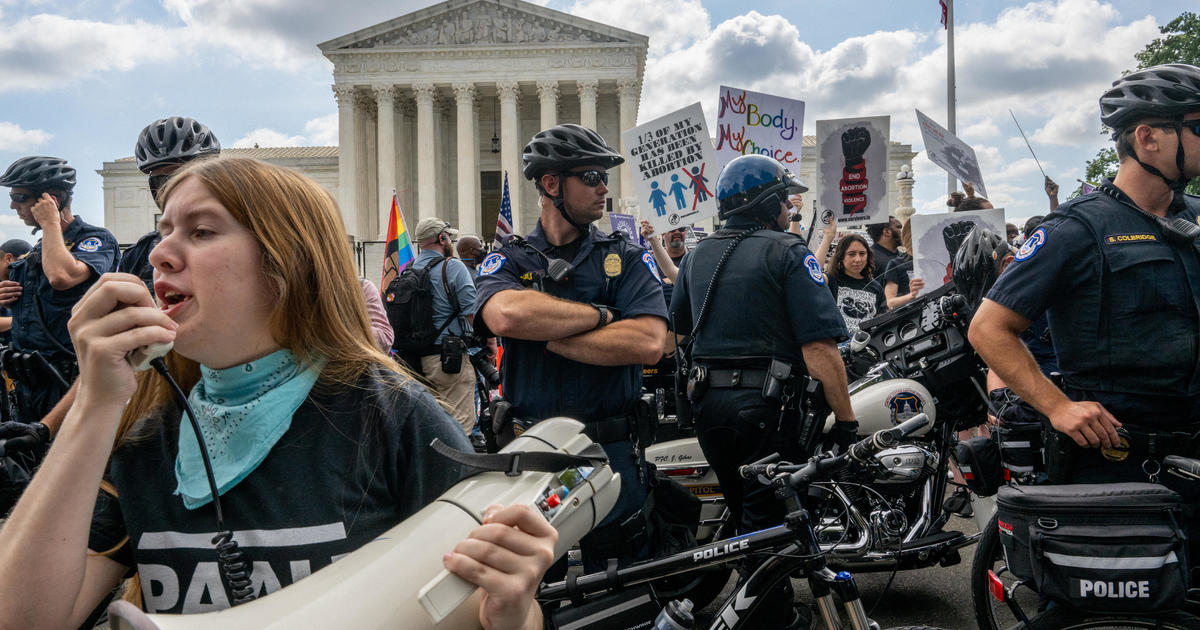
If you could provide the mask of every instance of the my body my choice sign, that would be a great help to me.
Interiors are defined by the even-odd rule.
[[[700,102],[623,132],[622,139],[627,148],[630,168],[635,180],[643,217],[648,219],[659,234],[716,215],[718,207],[715,197],[715,183],[719,170]]]
[[[718,128],[716,139],[716,154],[722,168],[731,160],[742,155],[760,154],[772,157],[794,172],[799,170],[803,139],[804,102],[792,99],[725,86],[721,86],[719,95]]]

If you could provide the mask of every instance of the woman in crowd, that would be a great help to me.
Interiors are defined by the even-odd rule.
[[[889,261],[882,277],[887,308],[894,309],[910,302],[916,298],[924,287],[924,280],[912,277],[914,262],[912,251],[911,219],[904,224],[901,238],[904,252]]]
[[[887,308],[884,293],[880,282],[872,278],[873,256],[865,238],[857,234],[846,234],[839,241],[826,270],[828,285],[842,314],[848,330],[851,335],[858,331],[860,322],[873,317],[884,312]]]
[[[461,450],[471,450],[456,422],[376,345],[336,204],[321,187],[295,172],[248,159],[221,158],[194,162],[177,172],[162,190],[161,241],[151,254],[157,304],[136,275],[105,274],[75,307],[70,328],[80,363],[79,393],[43,465],[0,534],[0,612],[0,627],[25,629],[75,627],[124,578],[137,574],[142,584],[126,590],[149,612],[192,613],[228,607],[230,598],[217,573],[213,538],[218,518],[200,458],[197,438],[163,377],[153,370],[135,374],[125,356],[149,344],[174,343],[166,361],[197,415],[214,468],[226,529],[234,531],[253,574],[252,590],[260,596],[290,584],[377,537],[455,484],[463,473],[427,448],[435,437]],[[540,577],[552,561],[556,531],[530,506],[492,507],[481,525],[442,559],[447,569],[484,588],[479,617],[487,628],[542,628],[541,614],[532,597]]]

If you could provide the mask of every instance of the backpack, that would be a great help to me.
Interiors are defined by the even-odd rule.
[[[408,353],[429,354],[440,331],[433,325],[434,307],[434,296],[430,273],[433,268],[444,261],[444,257],[438,257],[423,268],[416,268],[414,263],[405,268],[389,283],[383,295],[387,316],[394,332],[393,350],[399,354]]]

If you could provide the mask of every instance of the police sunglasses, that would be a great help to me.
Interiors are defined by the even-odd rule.
[[[1200,136],[1200,119],[1195,119],[1191,120],[1183,120],[1178,123],[1183,129],[1186,129],[1196,136]],[[1176,124],[1175,122],[1166,122],[1162,123],[1147,123],[1149,126],[1157,128],[1171,129],[1175,128]]]
[[[11,192],[9,196],[11,201],[17,203],[24,203],[30,200],[35,198],[35,195],[26,193]]]
[[[148,179],[149,186],[152,197],[156,199],[159,190],[170,178],[172,174],[161,174],[159,175],[151,175]]]
[[[583,171],[564,171],[560,174],[568,176],[578,177],[586,186],[595,187],[602,183],[607,185],[609,180],[609,173],[596,170],[587,170]]]

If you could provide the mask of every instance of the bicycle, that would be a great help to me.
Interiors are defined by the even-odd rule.
[[[978,543],[971,568],[971,589],[979,630],[1027,629],[1032,630],[1092,630],[1152,628],[1167,630],[1183,630],[1200,628],[1200,618],[1194,614],[1200,607],[1200,589],[1189,590],[1186,610],[1141,614],[1089,613],[1058,603],[1046,609],[1046,601],[1029,582],[1012,576],[1008,568],[996,516],[992,516]],[[1194,482],[1200,481],[1200,460],[1177,456],[1168,456],[1163,463],[1163,471]]]
[[[762,554],[770,555],[722,604],[711,625],[712,630],[739,630],[764,627],[754,618],[764,595],[781,581],[790,579],[793,574],[805,576],[816,599],[817,613],[827,629],[875,630],[879,626],[867,618],[854,577],[847,571],[835,572],[826,565],[826,558],[812,524],[812,518],[800,500],[815,481],[831,478],[838,471],[853,465],[873,466],[876,453],[891,447],[929,422],[927,415],[920,414],[897,426],[880,431],[853,445],[842,454],[821,453],[800,464],[772,461],[777,455],[740,467],[743,478],[756,479],[775,488],[776,495],[787,507],[786,524],[692,548],[671,556],[637,563],[602,573],[570,577],[566,580],[542,586],[537,597],[543,604],[570,601],[578,605],[606,591],[617,592],[671,575],[696,571]],[[849,624],[844,626],[834,597],[841,602]],[[906,630],[937,630],[926,626],[909,626]]]

